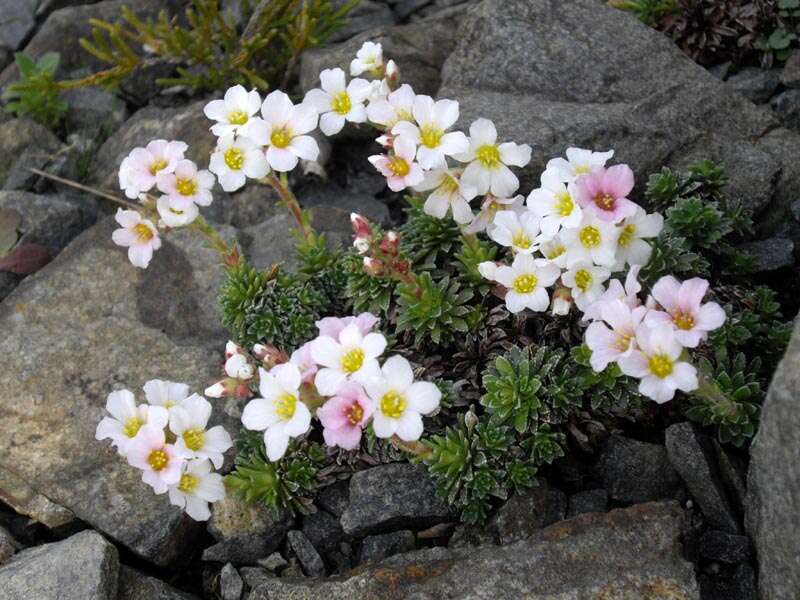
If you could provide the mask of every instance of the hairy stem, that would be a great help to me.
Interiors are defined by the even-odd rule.
[[[297,223],[298,227],[306,238],[313,234],[313,230],[306,216],[303,212],[295,196],[290,189],[288,183],[288,179],[285,173],[282,173],[280,179],[272,172],[264,179],[279,195],[283,203],[287,208]]]
[[[430,453],[430,449],[424,444],[418,441],[407,442],[402,440],[396,435],[393,435],[389,441],[394,447],[412,454],[421,458],[423,458]]]
[[[736,408],[735,404],[721,392],[719,388],[714,381],[707,378],[703,373],[698,370],[697,374],[698,382],[698,388],[692,392],[692,395],[724,409],[726,413],[731,413],[735,412]]]

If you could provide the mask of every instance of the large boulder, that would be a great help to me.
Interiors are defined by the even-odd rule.
[[[528,538],[507,546],[487,546],[453,549],[436,548],[395,556],[377,564],[360,567],[347,577],[332,579],[298,579],[276,578],[264,580],[251,593],[249,600],[265,600],[274,598],[348,600],[416,598],[421,600],[447,598],[508,600],[513,599],[540,600],[560,598],[604,598],[624,600],[697,600],[699,596],[693,566],[681,556],[681,528],[684,517],[682,510],[673,503],[653,503],[615,510],[605,514],[588,514],[548,527]]]
[[[598,149],[616,148],[616,159],[631,164],[643,189],[644,176],[665,164],[678,164],[686,156],[722,160],[730,176],[729,192],[741,196],[756,211],[763,210],[777,192],[783,192],[786,184],[777,187],[782,170],[792,168],[790,158],[800,151],[800,136],[790,134],[787,140],[792,149],[787,155],[771,144],[761,145],[761,138],[777,126],[775,119],[683,55],[666,36],[645,26],[633,16],[590,0],[485,0],[470,9],[459,31],[457,49],[449,56],[442,71],[442,85],[437,95],[457,99],[461,107],[460,125],[466,127],[477,117],[491,118],[497,125],[500,141],[512,140],[533,146],[532,163],[524,170],[521,189],[526,194],[551,156],[561,155],[569,145]],[[795,198],[787,194],[777,193],[782,208]]]
[[[800,413],[797,409],[797,399],[800,394],[800,322],[795,328],[791,342],[775,373],[763,407],[760,426],[751,449],[751,460],[748,479],[746,526],[755,543],[759,562],[759,586],[761,598],[772,600],[788,600],[796,597],[800,584],[800,538],[796,535],[800,523],[800,429]]]
[[[123,386],[140,394],[144,382],[155,377],[187,382],[196,390],[201,390],[218,375],[222,357],[221,348],[225,338],[216,315],[216,291],[224,275],[217,256],[192,231],[182,230],[167,237],[146,272],[129,265],[124,250],[112,244],[113,220],[107,219],[82,234],[44,269],[25,279],[0,306],[0,432],[0,496],[19,512],[34,517],[44,512],[50,519],[64,521],[69,512],[60,517],[50,506],[42,507],[42,495],[154,563],[167,565],[181,555],[198,526],[141,481],[139,473],[125,463],[107,443],[94,440],[95,428],[103,414],[107,393]],[[8,481],[15,489],[2,489]]]

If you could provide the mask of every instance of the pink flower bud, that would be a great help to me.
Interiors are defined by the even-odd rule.
[[[381,261],[370,257],[364,257],[363,261],[364,267],[364,271],[369,275],[376,276],[382,274],[384,265]]]
[[[356,238],[368,238],[372,236],[371,226],[366,218],[356,213],[351,213],[350,218],[354,233]]]

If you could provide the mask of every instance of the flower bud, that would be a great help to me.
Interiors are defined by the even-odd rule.
[[[389,149],[393,148],[393,144],[394,136],[389,134],[385,134],[376,138],[376,142],[377,142],[383,147]]]
[[[225,363],[225,372],[229,377],[240,380],[251,380],[255,373],[254,368],[250,363],[248,359],[245,355],[236,353],[230,356]]]
[[[356,213],[351,213],[350,218],[352,227],[356,238],[370,238],[372,235],[370,224],[366,218]]]
[[[380,245],[381,250],[385,253],[389,255],[397,255],[399,248],[399,237],[397,233],[393,231],[390,231],[385,234],[381,240]]]
[[[553,315],[567,315],[571,308],[573,301],[569,288],[563,286],[559,286],[554,290],[551,308]]]
[[[365,238],[361,237],[356,237],[353,244],[359,254],[364,254],[368,252],[370,247],[369,241]]]
[[[382,274],[384,265],[380,260],[369,257],[364,257],[363,262],[364,270],[368,275],[375,276]]]
[[[274,346],[270,345],[255,344],[253,347],[253,354],[257,359],[263,363],[264,368],[268,370],[278,364],[282,364],[288,362],[289,358],[287,354]]]

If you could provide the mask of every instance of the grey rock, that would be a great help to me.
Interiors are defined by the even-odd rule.
[[[17,544],[12,535],[4,527],[0,526],[0,565],[5,564],[14,554],[17,548]]]
[[[568,519],[581,514],[595,512],[606,512],[608,509],[608,495],[605,489],[595,489],[582,491],[572,495],[569,498],[567,514]]]
[[[743,458],[734,454],[714,440],[713,446],[720,478],[737,514],[745,514],[747,487],[746,489],[747,466]]]
[[[759,139],[758,147],[779,161],[780,168],[777,179],[773,179],[774,183],[774,195],[769,211],[762,212],[760,219],[761,230],[765,232],[771,232],[783,225],[788,215],[788,206],[800,196],[800,162],[789,158],[800,152],[800,137],[794,132],[782,127],[777,127]]]
[[[336,547],[343,538],[344,534],[337,518],[322,510],[317,510],[317,512],[307,515],[303,518],[301,530],[306,537],[317,550],[319,553],[324,555]]]
[[[105,138],[118,129],[128,117],[128,112],[125,102],[110,92],[96,87],[70,89],[61,96],[70,105],[65,117],[65,126],[70,132],[79,130],[94,135],[102,134]]]
[[[42,510],[41,496],[62,507],[146,559],[164,566],[180,556],[200,527],[144,485],[135,469],[124,463],[109,444],[95,441],[95,431],[109,392],[120,387],[138,391],[148,379],[161,378],[198,383],[214,380],[222,361],[216,306],[217,289],[225,275],[216,255],[191,230],[178,231],[166,238],[150,266],[144,273],[130,265],[124,251],[111,241],[114,219],[107,219],[80,235],[45,268],[26,278],[0,306],[0,385],[6,392],[0,400],[0,450],[4,465],[13,465],[15,477],[29,486],[31,494],[0,493],[18,512],[36,517]],[[14,478],[0,465],[0,484]]]
[[[708,559],[728,563],[738,563],[748,560],[752,554],[752,544],[748,536],[736,535],[714,530],[708,530],[701,536],[699,551],[702,556]]]
[[[248,564],[255,565],[257,561],[273,552],[278,548],[291,524],[290,520],[275,521],[270,516],[265,507],[248,503],[229,495],[222,501],[216,504],[208,529],[218,543],[206,549],[203,553],[203,561],[230,562],[236,565]]]
[[[117,593],[119,562],[116,548],[95,531],[83,531],[63,541],[30,548],[19,553],[11,561],[0,568],[0,587],[3,591],[3,600],[61,600],[65,598],[83,598],[95,600],[116,600]]]
[[[278,573],[282,569],[288,565],[288,563],[284,557],[278,552],[274,552],[268,556],[257,561],[258,565],[263,568],[274,573]]]
[[[341,517],[349,503],[349,481],[343,480],[334,483],[328,486],[321,491],[317,499],[317,504],[324,509],[337,517]]]
[[[800,540],[797,535],[800,518],[800,463],[797,459],[800,446],[800,415],[796,409],[796,401],[800,387],[800,324],[797,324],[785,355],[775,373],[762,409],[760,426],[751,449],[751,461],[748,476],[748,489],[746,519],[747,530],[754,542],[758,558],[759,590],[762,598],[793,598],[800,586],[800,570],[797,565],[800,554]]]
[[[369,536],[363,539],[360,556],[361,563],[379,561],[393,555],[411,551],[415,548],[415,537],[412,531],[404,530],[373,536]]]
[[[794,250],[794,242],[790,239],[779,237],[774,237],[769,239],[746,243],[741,246],[742,250],[754,258],[754,265],[756,272],[771,271],[787,267],[791,267],[795,262],[793,254]]]
[[[40,167],[47,163],[62,146],[61,142],[45,127],[29,119],[19,118],[0,123],[0,187],[5,188],[4,184],[6,179],[17,163],[19,158],[24,154],[28,162],[23,166],[35,166]]]
[[[539,478],[536,486],[522,494],[514,494],[497,512],[490,524],[490,528],[495,534],[500,544],[506,545],[531,536],[537,531],[565,518],[567,501],[566,496],[562,491],[550,488],[546,480]]]
[[[488,526],[477,524],[466,523],[457,525],[448,543],[448,548],[458,548],[482,546],[496,543],[496,535],[492,532]]]
[[[40,244],[46,247],[52,256],[58,254],[75,236],[94,223],[95,217],[92,198],[62,196],[58,195],[38,195],[26,192],[10,191],[0,191],[0,208],[13,209],[22,216],[19,244],[31,243]]]
[[[37,491],[34,487],[19,476],[11,472],[0,468],[0,498],[19,513],[23,514],[53,530],[69,529],[76,524],[75,515],[70,510],[59,505]]]
[[[375,467],[355,473],[350,480],[350,502],[340,521],[346,534],[358,537],[370,534],[402,529],[416,529],[428,527],[436,523],[452,520],[451,510],[435,495],[435,488],[425,468],[420,465],[393,463]]]
[[[800,52],[795,51],[787,60],[783,68],[781,76],[781,80],[784,85],[789,88],[800,88]]]
[[[364,600],[374,598],[413,598],[417,600],[431,600],[445,598],[515,600],[523,597],[527,600],[550,600],[554,598],[596,598],[668,600],[699,600],[699,595],[692,565],[681,557],[680,538],[683,513],[675,504],[647,504],[602,514],[584,515],[537,532],[533,537],[508,546],[487,546],[454,550],[435,548],[393,556],[378,564],[361,567],[347,578],[298,580],[274,579],[266,581],[253,590],[249,600],[288,598],[295,600]]]
[[[119,579],[117,600],[198,600],[196,596],[177,589],[154,577],[148,576],[132,568],[121,565],[119,571]]]
[[[800,130],[800,90],[795,89],[791,89],[780,93],[771,99],[770,105],[778,117],[785,126],[794,130]]]
[[[795,200],[790,206],[791,213],[795,220],[796,221],[800,222],[800,200]]]
[[[177,73],[178,62],[169,58],[155,57],[147,57],[134,68],[119,85],[119,93],[127,101],[136,106],[145,106],[167,90],[158,84],[156,80],[174,77]]]
[[[401,0],[395,4],[394,11],[401,20],[407,19],[411,14],[416,12],[428,5],[433,1],[431,0]]]
[[[276,577],[264,569],[259,567],[240,567],[239,572],[245,583],[249,589],[253,589],[266,582]]]
[[[311,184],[303,186],[297,192],[298,200],[303,207],[312,209],[322,206],[327,206],[339,209],[345,213],[348,217],[347,223],[349,228],[349,213],[354,212],[361,214],[374,222],[385,224],[389,223],[389,211],[385,204],[375,199],[372,195],[365,193],[355,193],[349,189],[343,189],[334,183],[317,181]]]
[[[288,532],[287,537],[289,544],[297,557],[306,575],[312,577],[323,577],[326,573],[324,563],[320,555],[306,536],[301,531],[293,530]]]
[[[371,40],[382,44],[384,57],[394,59],[400,68],[402,80],[412,86],[417,93],[435,95],[440,83],[440,71],[443,63],[455,46],[462,14],[457,14],[443,18],[438,15],[406,25],[391,27],[381,27],[367,31],[343,43],[310,50],[304,53],[301,60],[300,75],[300,85],[304,92],[319,85],[319,73],[326,68],[340,67],[349,73],[349,64],[364,41]]]
[[[747,67],[734,74],[727,78],[727,85],[733,90],[744,96],[753,102],[759,104],[767,102],[776,91],[781,82],[781,73],[776,69],[763,69],[756,67]]]
[[[737,535],[741,530],[738,519],[727,497],[717,471],[710,440],[700,433],[688,422],[672,424],[665,432],[666,446],[670,461],[687,487],[691,496],[698,504],[705,518],[714,528]]]
[[[681,481],[669,461],[666,450],[663,446],[642,442],[621,436],[615,435],[610,437],[600,459],[603,469],[604,486],[610,498],[619,502],[630,503],[637,503],[675,497]]]
[[[685,154],[702,153],[710,141],[733,154],[759,157],[739,165],[719,150],[728,173],[737,177],[726,189],[759,212],[773,199],[788,200],[774,180],[786,158],[776,149],[763,147],[761,138],[777,125],[774,117],[738,94],[731,94],[727,85],[681,54],[672,41],[630,16],[590,0],[567,0],[557,3],[546,0],[486,0],[470,8],[459,30],[457,47],[445,62],[438,96],[458,99],[460,106],[459,126],[466,127],[479,116],[494,120],[501,140],[533,145],[532,163],[519,173],[523,194],[536,184],[548,158],[561,155],[568,146],[599,149],[616,148],[615,161],[630,163],[642,188],[647,175],[664,165],[677,163]],[[749,193],[755,181],[762,188],[756,196]],[[575,43],[575,39],[591,39],[591,44]],[[721,141],[710,140],[712,131]]]
[[[360,33],[377,28],[394,25],[397,20],[394,12],[385,2],[373,0],[361,0],[347,15],[343,26],[328,38],[328,43],[333,43],[345,41]],[[338,7],[344,4],[346,0],[334,0],[333,5]]]
[[[21,277],[12,273],[4,271],[5,272],[0,272],[0,301],[2,301],[18,284],[21,279]]]
[[[222,569],[220,573],[220,590],[221,600],[240,600],[244,589],[244,582],[234,566],[228,562]]]
[[[755,572],[751,566],[745,563],[738,566],[730,577],[714,579],[702,574],[698,579],[703,600],[757,600]],[[765,599],[774,599],[784,598],[783,596],[764,596]],[[795,596],[784,596],[787,600]]]
[[[21,44],[28,36],[35,26],[35,13],[38,0],[0,0],[0,14],[2,18],[0,22],[0,47],[13,51],[19,48]]]

